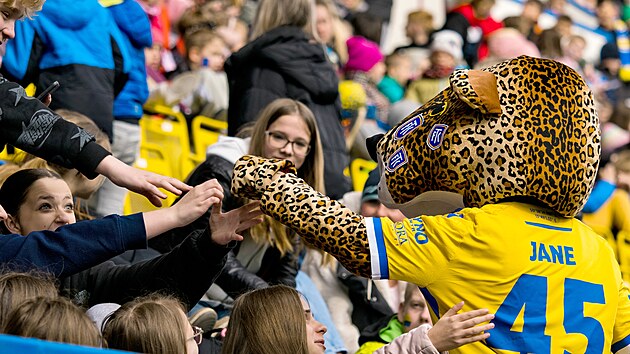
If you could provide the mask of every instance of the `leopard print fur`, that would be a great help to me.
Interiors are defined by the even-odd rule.
[[[381,188],[387,188],[394,204],[402,204],[427,191],[448,191],[462,194],[465,206],[478,207],[508,198],[525,197],[538,200],[565,217],[573,217],[581,210],[593,186],[599,161],[600,147],[599,124],[591,92],[578,73],[567,66],[551,60],[522,56],[484,69],[495,75],[500,113],[484,113],[488,109],[470,85],[466,71],[456,71],[451,78],[451,87],[446,89],[407,117],[384,136],[378,144],[377,150],[382,166]]]
[[[363,217],[355,213],[340,203],[321,194],[293,174],[284,174],[271,184],[264,193],[261,202],[261,210],[266,214],[286,225],[298,233],[306,243],[327,252],[337,259],[352,273],[365,277],[371,277],[370,254],[366,228]]]
[[[234,167],[231,188],[232,193],[244,198],[253,199],[260,199],[264,190],[271,182],[273,175],[277,172],[281,171],[285,173],[297,173],[294,165],[290,160],[274,159],[262,159],[249,155],[244,155]]]

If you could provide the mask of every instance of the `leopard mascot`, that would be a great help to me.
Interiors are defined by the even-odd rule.
[[[630,353],[630,293],[624,283],[612,250],[605,241],[575,217],[583,206],[593,186],[599,162],[600,144],[599,124],[591,92],[578,73],[563,64],[550,60],[521,56],[482,70],[458,70],[451,74],[449,87],[407,117],[378,141],[376,151],[381,173],[379,197],[387,206],[400,208],[409,219],[395,223],[386,218],[364,218],[335,201],[318,193],[296,176],[294,167],[287,161],[245,156],[235,166],[232,191],[243,197],[261,199],[262,211],[292,228],[308,243],[333,255],[348,269],[358,275],[378,279],[396,279],[415,283],[420,287],[429,305],[434,322],[455,303],[465,299],[466,309],[488,308],[495,316],[489,338],[450,351],[454,353]]]

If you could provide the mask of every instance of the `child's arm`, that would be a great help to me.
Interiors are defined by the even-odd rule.
[[[141,170],[126,164],[114,157],[110,155],[102,160],[96,168],[96,172],[104,175],[117,185],[143,195],[155,206],[161,206],[161,200],[167,196],[157,188],[162,188],[178,195],[185,191],[191,190],[191,187],[175,178],[161,175],[152,172]]]
[[[374,352],[374,354],[436,354],[457,348],[463,345],[485,339],[489,337],[490,333],[482,333],[493,328],[494,324],[489,324],[478,326],[478,324],[492,320],[494,316],[488,313],[487,309],[475,310],[458,314],[456,313],[462,308],[464,303],[462,302],[454,306],[432,327],[426,324],[416,328],[407,333],[396,338],[390,343]]]
[[[219,204],[223,198],[223,193],[222,188],[215,178],[196,186],[182,198],[179,202],[168,208],[153,211],[144,213],[144,218],[147,236],[148,240],[149,239],[174,228],[184,226],[195,220],[205,213],[213,204]]]
[[[460,314],[456,313],[463,308],[464,302],[462,301],[448,310],[427,333],[427,335],[434,347],[441,352],[457,348],[463,345],[486,339],[491,335],[485,331],[491,330],[495,325],[491,323],[483,325],[478,324],[490,321],[494,318],[494,314],[488,314],[488,309],[481,309],[464,312]]]
[[[161,176],[150,172],[140,170],[127,165],[111,155],[108,151],[96,143],[94,137],[74,124],[63,119],[38,100],[28,96],[22,87],[0,76],[0,149],[9,144],[53,163],[69,168],[75,168],[89,178],[95,178],[99,173],[104,175],[118,185],[146,196],[155,206],[161,206],[160,198],[167,198],[158,188],[163,188],[178,195],[192,188],[172,177]]]

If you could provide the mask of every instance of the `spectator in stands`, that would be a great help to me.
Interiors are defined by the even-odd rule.
[[[455,8],[448,13],[445,24],[443,25],[442,30],[448,29],[457,32],[463,40],[462,50],[466,61],[469,67],[474,67],[475,64],[486,57],[488,52],[486,40],[489,34],[502,27],[501,23],[491,17],[491,10],[495,4],[495,0],[473,0]]]
[[[338,71],[341,71],[348,58],[347,49],[345,43],[347,39],[351,36],[351,30],[350,26],[339,18],[338,12],[333,0],[316,0],[316,26],[317,34],[322,43],[326,45],[327,54],[329,59]]]
[[[121,33],[121,45],[125,46],[128,52],[129,68],[128,78],[124,86],[115,98],[113,109],[114,120],[112,127],[112,154],[131,167],[138,157],[141,136],[139,122],[143,114],[143,106],[149,95],[145,62],[144,49],[152,46],[152,40],[149,20],[142,8],[135,0],[123,0],[111,4],[103,2],[107,7]],[[96,214],[102,216],[113,214],[122,214],[126,189],[117,186],[110,181],[105,181],[101,187],[93,203]]]
[[[198,327],[193,328],[186,317],[183,305],[176,299],[171,297],[158,295],[150,295],[145,297],[140,297],[130,302],[123,304],[120,308],[104,319],[103,336],[105,346],[109,348],[143,353],[162,354],[180,353],[189,354],[195,354],[199,352],[198,346],[202,341],[202,330]]]
[[[285,98],[272,101],[260,114],[252,130],[250,138],[223,137],[208,149],[207,159],[193,171],[187,181],[193,185],[201,184],[210,179],[217,179],[223,187],[224,195],[223,206],[224,210],[231,210],[241,205],[242,201],[230,194],[233,165],[237,159],[246,154],[291,160],[298,169],[298,174],[318,190],[323,191],[323,151],[320,140],[319,132],[313,113],[303,104],[297,101]],[[231,299],[225,299],[226,294],[233,298],[249,290],[268,286],[270,284],[283,284],[294,287],[296,283],[298,248],[299,238],[280,223],[267,218],[263,223],[251,229],[244,241],[238,244],[228,255],[228,261],[223,272],[216,280],[216,285],[212,288],[209,297],[229,306]],[[156,239],[150,245],[161,252],[166,252],[181,242],[181,232],[177,231]],[[205,228],[209,212],[184,228],[186,233]],[[223,294],[218,296],[217,291]]]
[[[434,30],[433,15],[425,10],[419,10],[408,13],[407,22],[405,29],[407,38],[412,42],[408,45],[399,47],[394,50],[395,53],[402,52],[409,55],[412,59],[413,71],[413,78],[419,77],[429,65],[430,48],[429,48],[431,35]]]
[[[327,328],[314,319],[309,303],[303,296],[293,289],[280,285],[252,291],[241,296],[236,301],[221,354],[296,354],[323,354],[325,349],[323,335]],[[491,334],[482,332],[493,328],[494,324],[476,325],[492,319],[494,315],[486,315],[487,310],[477,310],[457,315],[464,303],[460,303],[447,312],[445,321],[439,321],[434,328],[422,327],[422,331],[413,331],[410,335],[394,340],[393,346],[374,353],[422,354],[453,349],[462,345],[487,338]],[[412,351],[414,347],[423,349],[420,351]],[[262,317],[267,321],[258,321]]]
[[[526,37],[527,29],[523,29],[523,23],[528,23],[529,21],[521,17],[509,17],[503,20],[505,27],[495,31],[487,37],[488,49],[488,56],[484,59],[478,62],[475,69],[488,67],[508,59],[512,59],[521,55],[527,55],[535,57],[540,57],[540,52],[537,46]]]
[[[414,284],[408,283],[405,288],[404,295],[397,312],[394,316],[386,316],[371,324],[362,331],[359,341],[360,348],[356,354],[361,354],[372,353],[379,348],[390,342],[395,338],[423,324],[431,324],[431,319],[429,313],[428,306],[418,287]]]
[[[100,347],[100,333],[93,323],[83,310],[69,300],[61,297],[52,298],[43,296],[38,296],[22,302],[10,312],[1,333],[52,341],[95,347]]]
[[[58,297],[58,292],[55,280],[50,274],[32,270],[29,272],[21,272],[5,271],[0,274],[0,329],[4,328],[10,312],[18,307],[23,301],[37,297],[43,297],[52,299]]]
[[[539,19],[545,8],[545,4],[540,0],[526,0],[523,4],[522,11],[520,17],[524,19],[530,24],[529,28],[525,34],[529,40],[534,41],[537,36],[543,31],[539,24]]]
[[[244,124],[254,121],[262,109],[274,99],[285,97],[301,101],[314,113],[321,136],[324,142],[325,176],[326,193],[332,198],[337,199],[350,189],[349,181],[342,173],[349,162],[341,122],[337,74],[329,61],[321,45],[315,41],[315,27],[314,0],[262,0],[259,4],[255,22],[251,34],[251,42],[227,59],[225,66],[230,88],[230,96],[228,114],[228,134],[234,137]]]
[[[386,68],[386,74],[383,78],[377,85],[378,89],[386,96],[391,104],[393,104],[403,99],[406,88],[413,75],[413,70],[411,57],[400,52],[389,55],[385,60]]]
[[[463,56],[461,49],[463,41],[458,33],[450,30],[443,30],[434,33],[431,48],[431,55],[430,57],[431,65],[424,73],[422,77],[410,83],[406,93],[406,98],[410,99],[420,104],[424,104],[442,90],[448,86],[448,79],[457,67],[461,67]]]
[[[630,31],[627,24],[621,18],[621,12],[620,5],[617,1],[611,0],[603,0],[598,4],[596,13],[599,25],[599,29],[606,37],[607,44],[615,44],[618,52],[621,65],[618,72],[619,77],[622,82],[630,82]]]
[[[102,302],[122,303],[142,294],[152,291],[165,291],[178,296],[191,307],[199,300],[223,267],[225,254],[230,250],[224,245],[233,240],[240,240],[239,232],[257,222],[260,211],[250,212],[255,204],[221,215],[217,207],[206,221],[206,228],[187,237],[174,251],[154,259],[129,266],[115,266],[111,261],[61,279],[61,292],[81,304],[89,306]],[[71,194],[67,185],[56,172],[42,169],[20,170],[7,179],[0,190],[0,202],[6,206],[9,215],[3,226],[5,231],[26,235],[32,232],[45,230],[54,231],[66,225],[75,223]],[[210,205],[221,199],[221,191],[216,181],[209,181],[196,187],[182,198],[181,202],[170,208],[170,212],[163,215],[164,219],[177,217],[176,226],[182,226],[195,219],[206,211]]]
[[[15,24],[15,34],[20,40],[7,42],[1,70],[6,77],[25,86],[33,82],[39,91],[43,90],[53,82],[58,81],[60,85],[50,106],[54,109],[64,108],[77,111],[90,117],[113,140],[113,117],[114,99],[125,85],[130,69],[130,55],[121,33],[110,13],[97,2],[92,1],[56,0],[47,0],[38,15],[27,21],[20,21]]]
[[[349,57],[345,67],[345,79],[360,83],[364,89],[367,95],[367,105],[372,106],[376,109],[374,116],[368,118],[374,119],[382,124],[386,122],[389,105],[388,99],[378,90],[377,86],[384,77],[387,69],[384,61],[384,57],[377,43],[360,36],[353,36],[347,40],[346,44],[348,49]]]

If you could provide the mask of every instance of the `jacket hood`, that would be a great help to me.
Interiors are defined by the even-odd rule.
[[[327,58],[322,45],[309,41],[306,35],[300,28],[291,26],[282,26],[269,31],[253,41],[231,56],[226,63],[225,71],[231,76],[236,76],[245,71],[251,66],[260,66],[269,68],[282,74],[287,80],[298,86],[302,87],[311,94],[314,100],[322,100],[327,101],[336,99],[338,95],[338,79],[334,69]]]
[[[85,27],[92,19],[99,16],[99,11],[107,11],[96,1],[72,0],[47,0],[44,4],[39,16],[44,16],[59,27],[73,29],[77,29]]]
[[[250,143],[250,138],[243,139],[235,137],[221,136],[217,142],[209,146],[206,152],[206,156],[212,155],[216,155],[221,157],[233,164],[235,164],[238,159],[244,155],[248,154]]]

